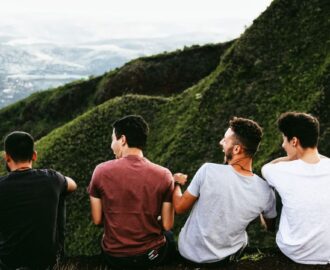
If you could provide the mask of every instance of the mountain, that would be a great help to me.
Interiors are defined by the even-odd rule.
[[[271,158],[279,155],[281,138],[276,127],[276,120],[280,113],[293,110],[310,112],[318,116],[321,124],[321,139],[319,147],[322,154],[330,155],[330,22],[329,18],[330,6],[327,0],[274,0],[271,5],[240,38],[226,48],[212,72],[186,86],[168,97],[159,97],[160,92],[155,92],[159,96],[126,95],[113,97],[109,95],[97,95],[96,102],[90,106],[88,111],[44,136],[37,143],[39,158],[37,166],[54,168],[74,178],[79,183],[79,190],[68,199],[68,220],[67,247],[70,255],[99,253],[99,241],[100,229],[92,225],[90,220],[88,196],[86,192],[95,164],[114,157],[110,152],[111,134],[111,123],[116,119],[125,115],[135,113],[143,115],[150,124],[150,135],[145,155],[151,160],[169,168],[173,172],[180,171],[189,173],[190,179],[203,162],[222,162],[223,154],[219,149],[218,143],[227,127],[229,119],[233,116],[247,117],[257,121],[264,127],[264,135],[262,145],[255,159],[255,171],[259,170],[262,164]],[[263,247],[275,244],[271,237],[261,238],[259,226],[255,224],[249,228],[251,246]],[[130,63],[149,71],[147,61],[137,60]],[[59,90],[45,92],[45,100],[51,101]],[[109,80],[101,77],[83,83],[97,84]],[[176,223],[175,233],[182,227],[183,219],[179,218]],[[70,114],[63,106],[58,108],[60,114]],[[151,76],[147,73],[144,78],[159,78],[163,75]],[[180,70],[188,68],[191,64],[180,66]],[[159,66],[154,72],[161,69],[162,61],[158,61]],[[125,85],[128,77],[119,84]],[[52,106],[48,105],[48,109],[53,110]],[[37,109],[33,115],[39,114]],[[135,85],[137,80],[131,80]],[[82,103],[87,102],[81,98]]]
[[[167,96],[178,93],[191,86],[207,75],[212,72],[217,65],[222,54],[233,42],[228,42],[222,44],[186,47],[182,50],[178,50],[174,52],[161,54],[155,56],[139,58],[128,63],[122,67],[88,80],[79,80],[54,89],[33,94],[29,97],[0,110],[0,136],[2,137],[7,133],[13,130],[25,130],[32,133],[36,138],[40,138],[53,129],[71,120],[95,106],[111,98],[125,94],[132,93]]]
[[[85,78],[93,74],[98,75],[104,73],[104,71],[118,67],[133,58],[140,56],[137,53],[128,55],[123,52],[117,53],[115,49],[83,46],[82,47],[72,46],[68,46],[44,43],[26,44],[27,41],[19,41],[11,39],[10,41],[0,42],[0,107],[7,105],[25,97],[34,92],[40,90],[58,86],[78,79]]]
[[[91,76],[98,76],[108,71],[119,67],[130,60],[143,56],[152,55],[156,53],[172,50],[183,46],[182,44],[190,45],[196,36],[189,34],[182,36],[173,36],[165,38],[116,39],[100,40],[80,42],[78,43],[65,43],[65,40],[57,38],[55,41],[48,37],[32,39],[16,32],[15,24],[9,29],[10,24],[0,25],[0,108],[4,107],[26,97],[35,92],[52,88],[71,82],[78,79],[86,79]],[[198,33],[193,33],[197,35],[199,40],[205,39],[209,36]],[[75,35],[77,29],[69,29],[67,35]],[[33,29],[27,29],[26,32],[32,31],[34,33]],[[0,22],[3,22],[4,18],[0,18]],[[3,35],[8,32],[12,35]],[[83,37],[83,32],[78,35]],[[51,29],[53,25],[48,25]],[[45,25],[42,29],[45,31]]]

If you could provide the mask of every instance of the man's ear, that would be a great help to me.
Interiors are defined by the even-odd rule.
[[[126,137],[127,136],[123,135],[121,137],[122,142],[122,146],[125,146],[127,143]]]
[[[241,145],[238,144],[234,146],[233,150],[234,154],[238,154],[242,152],[243,149]]]
[[[7,163],[11,161],[12,159],[9,154],[8,154],[5,152],[4,151],[3,157],[5,161],[6,163],[7,161]]]
[[[32,160],[32,161],[36,161],[37,159],[37,151],[33,151]]]
[[[297,137],[293,137],[290,142],[291,143],[293,147],[297,147],[300,143],[298,138]]]

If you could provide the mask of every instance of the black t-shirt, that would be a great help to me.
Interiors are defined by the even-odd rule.
[[[54,261],[58,249],[60,233],[57,229],[62,226],[58,221],[63,217],[57,217],[63,210],[63,196],[66,192],[67,188],[67,182],[64,176],[54,170],[40,169],[30,169],[23,171],[15,171],[10,173],[6,176],[0,178],[0,258],[7,265],[16,267],[21,266],[34,266],[47,265]]]

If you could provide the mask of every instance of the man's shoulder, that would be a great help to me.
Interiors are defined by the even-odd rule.
[[[323,156],[320,160],[320,164],[327,166],[330,164],[330,158]]]
[[[7,175],[0,178],[0,185],[3,187],[7,185],[11,185],[11,187],[13,182],[14,182],[19,186],[27,184],[39,185],[42,184],[48,185],[49,184],[45,184],[50,181],[54,183],[64,183],[66,182],[66,178],[60,173],[55,170],[51,169],[33,169],[26,171],[23,175],[21,171],[18,175],[16,172],[11,173],[7,174]]]
[[[34,169],[28,170],[25,173],[24,171],[24,176],[30,177],[35,176],[53,177],[55,177],[61,174],[55,170],[51,169],[38,169],[32,168]],[[15,171],[4,176],[2,176],[0,177],[0,181],[6,180],[6,179],[10,178],[15,178],[19,176],[18,173],[16,176]]]
[[[217,172],[221,172],[230,170],[230,166],[225,164],[221,164],[215,163],[207,162],[203,164],[200,168],[200,170],[211,170]]]
[[[53,169],[32,169],[30,172],[31,175],[38,175],[48,177],[55,177],[62,176],[62,174]]]
[[[157,171],[164,173],[168,173],[171,174],[171,173],[169,169],[165,167],[150,161],[151,160],[146,159],[146,164],[149,168],[154,170]]]
[[[258,175],[256,174],[254,174],[254,178],[256,179],[256,183],[258,183],[256,185],[261,189],[265,191],[270,190],[271,190],[271,188],[268,182],[264,179]]]
[[[262,174],[263,172],[272,171],[279,171],[283,169],[295,167],[297,166],[297,160],[292,160],[294,161],[282,161],[275,163],[268,163],[263,166],[261,170],[262,170]]]
[[[95,170],[99,172],[101,172],[108,171],[106,172],[112,171],[123,170],[127,170],[127,167],[128,163],[133,163],[137,161],[132,159],[126,158],[118,158],[120,159],[109,160],[101,163],[96,166]],[[141,159],[143,166],[141,166],[141,170],[147,170],[152,173],[156,173],[164,175],[165,174],[171,174],[170,170],[169,169],[158,164],[154,163],[149,160],[145,158],[144,158],[142,159]]]
[[[115,160],[110,160],[100,163],[97,165],[96,165],[95,169],[100,170],[102,170],[116,167],[121,166],[122,160],[123,159],[113,159]]]

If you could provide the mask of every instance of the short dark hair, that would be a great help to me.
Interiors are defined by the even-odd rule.
[[[252,120],[244,118],[237,117],[233,117],[230,121],[229,124],[229,128],[234,132],[235,136],[238,141],[243,147],[245,152],[249,157],[253,157],[258,149],[262,136],[262,130],[258,123]]]
[[[21,131],[14,131],[7,135],[4,140],[4,146],[5,152],[15,161],[13,162],[18,162],[31,161],[33,156],[34,150],[34,140],[32,136],[28,133]]]
[[[281,114],[278,120],[278,127],[281,132],[286,136],[289,141],[294,137],[298,138],[303,149],[304,148],[312,148],[317,147],[318,143],[319,135],[319,123],[317,119],[313,116],[309,114],[300,112],[288,112]]]
[[[116,137],[118,139],[123,135],[127,136],[126,137],[127,143],[129,147],[135,147],[141,149],[145,147],[149,130],[148,124],[146,122],[141,115],[128,115],[114,122],[112,126],[113,126]]]

